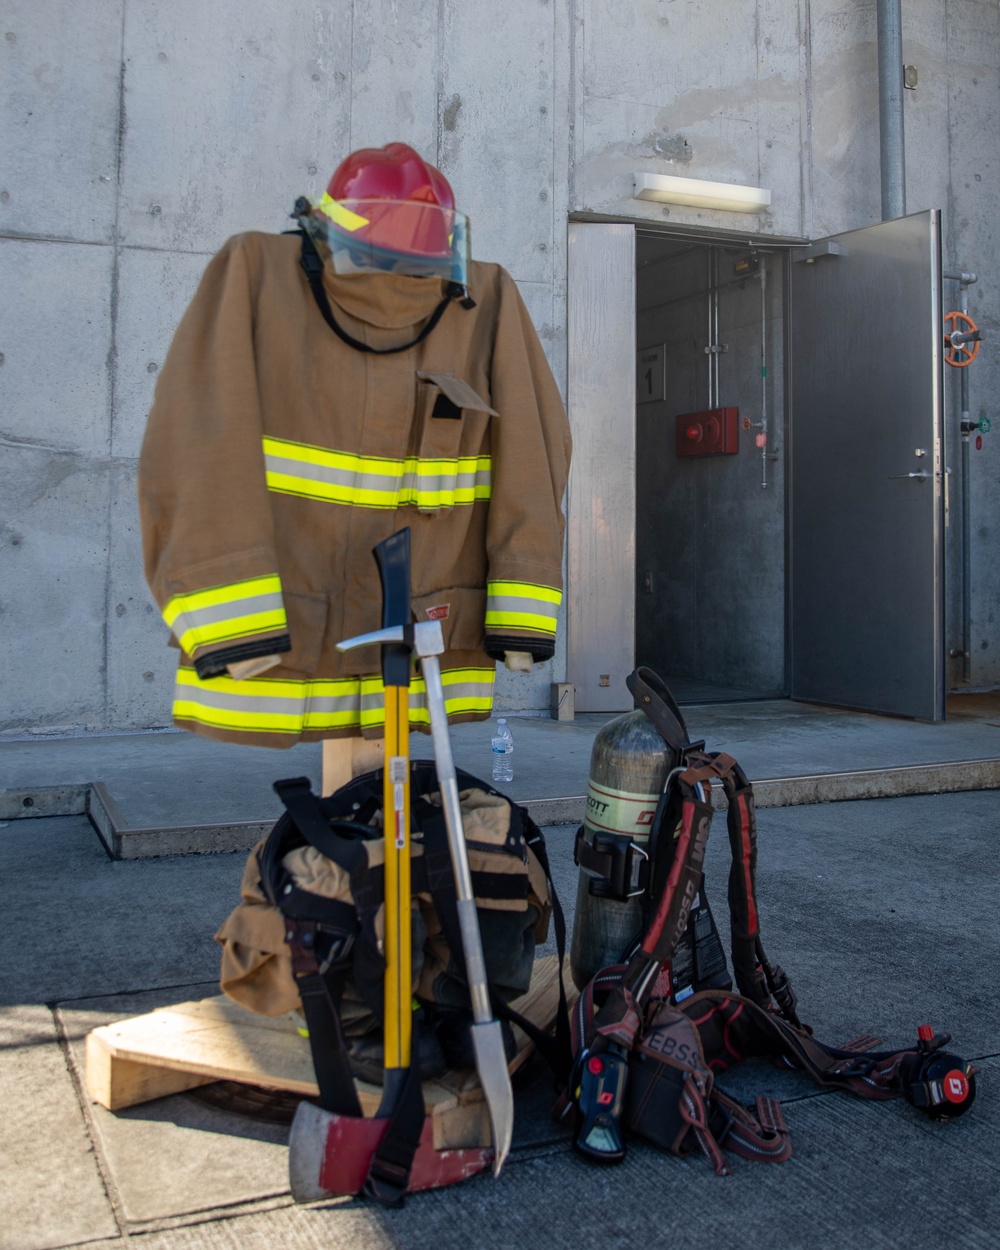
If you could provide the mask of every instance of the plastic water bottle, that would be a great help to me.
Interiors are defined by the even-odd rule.
[[[514,748],[512,735],[505,718],[498,718],[495,732],[491,740],[492,754],[492,781],[497,782],[510,783],[514,777],[512,756]]]

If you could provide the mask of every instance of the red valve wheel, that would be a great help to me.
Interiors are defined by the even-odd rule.
[[[980,344],[979,340],[966,344],[954,344],[950,336],[955,333],[978,333],[978,327],[971,317],[960,311],[953,311],[944,316],[945,331],[945,361],[953,367],[967,367],[975,360],[979,352]]]

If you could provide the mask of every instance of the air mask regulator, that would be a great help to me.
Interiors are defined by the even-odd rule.
[[[918,1044],[916,1052],[904,1059],[900,1068],[900,1079],[904,1097],[914,1106],[925,1111],[932,1119],[943,1120],[956,1118],[966,1112],[974,1103],[976,1090],[975,1066],[958,1056],[943,1049],[951,1040],[951,1034],[935,1035],[931,1025],[919,1025],[918,1030]]]

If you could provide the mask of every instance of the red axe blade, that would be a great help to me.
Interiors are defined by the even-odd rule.
[[[389,1125],[388,1118],[361,1119],[328,1112],[307,1101],[297,1107],[289,1139],[289,1169],[291,1193],[298,1203],[338,1196],[351,1196],[360,1193],[367,1177],[373,1156]],[[407,1192],[438,1188],[454,1184],[490,1167],[495,1156],[492,1146],[445,1150],[434,1150],[432,1119],[426,1116],[411,1171]]]

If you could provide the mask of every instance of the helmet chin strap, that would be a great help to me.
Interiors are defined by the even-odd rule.
[[[343,342],[354,349],[364,353],[379,355],[395,354],[409,350],[427,338],[437,325],[450,303],[456,299],[462,308],[469,310],[476,306],[465,285],[455,282],[447,282],[444,296],[418,335],[409,342],[395,347],[378,349],[351,336],[335,319],[322,281],[323,261],[308,230],[306,220],[310,207],[308,200],[301,196],[296,202],[291,216],[299,222],[302,241],[300,263],[305,273],[319,311],[328,325]]]

